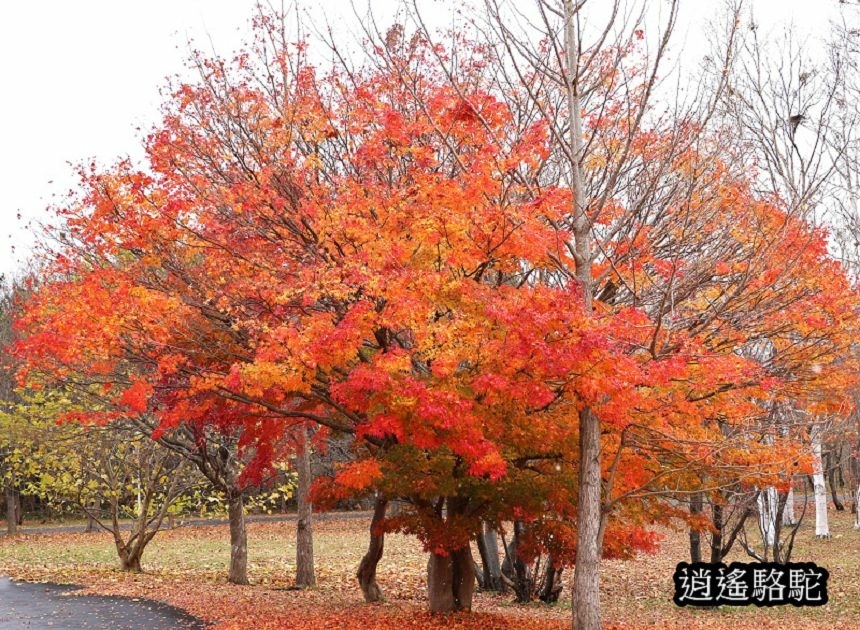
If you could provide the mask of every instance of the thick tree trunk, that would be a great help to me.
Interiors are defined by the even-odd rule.
[[[231,548],[230,553],[230,563],[228,575],[228,581],[234,584],[245,585],[249,583],[247,573],[247,535],[245,526],[243,492],[233,492],[228,495],[228,515],[229,519]]]
[[[821,435],[821,428],[815,427],[812,432],[813,458],[813,484],[816,512],[816,538],[829,538],[830,534],[827,510],[826,484],[823,469]]]
[[[599,590],[600,578],[601,542],[601,462],[600,423],[598,417],[587,407],[580,414],[580,450],[579,500],[577,516],[577,552],[574,573],[573,600],[573,630],[598,630],[601,626],[600,595]]]
[[[376,496],[374,508],[374,512],[370,526],[370,540],[367,552],[361,560],[357,573],[357,578],[366,602],[377,602],[382,600],[382,593],[376,581],[376,570],[384,551],[384,534],[377,529],[379,525],[385,517],[388,499],[380,495]]]
[[[143,550],[132,552],[121,553],[119,559],[121,569],[130,573],[140,573],[143,569],[140,568],[140,564],[143,554]]]
[[[482,585],[483,590],[500,592],[504,591],[504,584],[501,578],[501,566],[499,557],[498,540],[497,532],[485,522],[482,525],[482,532],[478,537],[477,542],[482,564],[482,572],[483,574]]]
[[[296,586],[310,587],[315,585],[312,524],[312,507],[309,496],[312,479],[310,460],[310,442],[308,438],[307,429],[303,429],[301,436],[302,443],[300,451],[297,456],[298,481],[297,496],[298,508],[296,558]]]
[[[119,556],[121,570],[126,572],[139,573],[142,571],[141,565],[142,557],[147,540],[145,536],[145,531],[139,531],[143,524],[139,521],[135,526],[136,530],[131,533],[127,542],[123,538],[116,512],[112,516],[114,542]]]
[[[16,495],[15,488],[11,481],[7,481],[4,488],[5,492],[5,498],[7,509],[6,520],[7,518],[7,535],[13,535],[17,534],[18,526]]]
[[[427,573],[428,595],[430,612],[435,613],[461,611],[470,611],[472,606],[472,598],[475,586],[474,562],[471,554],[471,550],[468,546],[463,549],[451,552],[447,556],[435,553],[431,553],[428,563]]]
[[[689,534],[691,562],[702,562],[701,533],[695,526],[690,528]],[[703,507],[703,498],[701,492],[696,492],[691,496],[690,509],[691,515],[696,516],[702,515]]]

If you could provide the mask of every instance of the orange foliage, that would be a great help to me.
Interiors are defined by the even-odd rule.
[[[672,152],[678,130],[648,129],[632,146],[645,172],[662,158],[671,166],[660,177],[691,183],[682,196],[667,198],[648,212],[633,211],[630,199],[610,199],[592,218],[606,237],[596,286],[619,288],[588,313],[574,280],[565,224],[573,197],[568,187],[541,183],[553,140],[544,123],[521,124],[515,112],[476,74],[453,86],[429,67],[430,47],[416,44],[409,57],[355,74],[321,74],[308,65],[273,76],[274,91],[263,90],[243,62],[232,70],[214,60],[203,60],[201,82],[177,87],[147,145],[149,168],[138,172],[125,162],[105,172],[82,171],[82,196],[63,211],[74,246],[62,252],[20,322],[22,377],[81,381],[127,413],[151,413],[167,431],[181,423],[243,429],[242,445],[256,456],[249,476],[269,467],[285,434],[307,422],[358,436],[360,459],[318,490],[330,500],[376,490],[411,502],[387,527],[417,534],[429,550],[454,550],[465,546],[484,520],[525,519],[535,549],[552,547],[559,561],[573,561],[579,411],[587,405],[600,416],[605,432],[605,476],[615,519],[607,531],[607,553],[619,557],[655,546],[646,526],[674,515],[656,497],[700,474],[718,476],[727,471],[752,481],[775,479],[797,443],[777,435],[778,447],[759,444],[763,400],[801,396],[814,411],[844,404],[848,370],[839,360],[858,305],[838,265],[825,257],[824,235],[785,213],[778,201],[757,199],[750,182],[705,151]],[[764,338],[776,349],[773,361],[754,360],[747,349]],[[462,509],[442,516],[440,498],[462,500]],[[600,169],[616,158],[610,153],[592,165]]]

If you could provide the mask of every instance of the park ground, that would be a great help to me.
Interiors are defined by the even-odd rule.
[[[249,551],[251,586],[239,587],[225,583],[229,544],[226,525],[185,527],[160,533],[144,554],[144,574],[134,575],[119,573],[111,540],[107,533],[22,533],[14,537],[0,536],[0,573],[19,580],[83,585],[78,594],[120,595],[151,599],[173,605],[221,628],[401,628],[544,629],[569,627],[571,614],[568,588],[557,605],[513,605],[510,595],[476,594],[473,613],[434,618],[425,612],[424,573],[427,558],[416,539],[389,534],[378,580],[387,600],[383,604],[365,605],[353,576],[366,544],[368,517],[319,521],[314,526],[318,587],[303,591],[289,590],[294,575],[295,523],[290,521],[249,523]],[[829,603],[821,608],[754,608],[681,609],[672,604],[672,575],[677,562],[688,559],[686,530],[662,530],[665,537],[658,552],[629,562],[609,561],[604,564],[602,594],[606,627],[633,628],[860,628],[860,532],[854,530],[851,513],[832,513],[832,540],[815,540],[812,519],[807,518],[799,533],[793,561],[813,561],[830,570]],[[728,560],[750,561],[738,554]]]

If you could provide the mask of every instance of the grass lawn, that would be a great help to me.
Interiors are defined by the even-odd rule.
[[[378,577],[387,601],[379,605],[364,605],[353,575],[366,545],[368,518],[315,522],[315,555],[319,587],[301,592],[286,590],[294,576],[295,522],[249,523],[249,571],[254,585],[246,587],[231,586],[225,580],[229,542],[227,526],[186,527],[158,534],[144,555],[145,574],[131,575],[120,573],[111,539],[106,533],[21,534],[13,538],[0,537],[0,573],[21,579],[75,583],[89,587],[83,592],[148,597],[177,605],[224,628],[383,628],[387,627],[538,628],[569,628],[571,612],[568,589],[558,605],[513,605],[510,596],[476,595],[473,614],[434,618],[423,612],[426,556],[415,539],[389,534]],[[809,514],[797,538],[793,561],[814,561],[830,571],[829,604],[819,608],[758,608],[678,609],[672,602],[672,573],[677,562],[688,559],[686,531],[667,531],[659,553],[628,562],[608,561],[604,564],[602,590],[605,624],[610,627],[811,628],[860,628],[860,532],[853,530],[852,514],[831,512],[832,540],[817,541]],[[728,560],[751,561],[739,553]]]

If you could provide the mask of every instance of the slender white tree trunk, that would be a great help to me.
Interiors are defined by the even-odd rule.
[[[795,517],[794,496],[793,487],[789,487],[787,494],[783,513],[782,522],[783,525],[795,525],[796,523]]]
[[[855,498],[855,523],[854,528],[860,530],[860,483],[858,483]]]
[[[820,426],[815,426],[812,431],[813,463],[813,483],[816,513],[816,537],[821,538],[829,538],[830,534],[827,510],[827,503],[826,486],[823,467],[821,436],[822,430]]]
[[[778,504],[778,494],[775,486],[768,486],[760,490],[757,500],[759,515],[759,526],[762,537],[762,542],[765,548],[765,556],[767,557],[769,552],[775,548],[777,541],[776,537]],[[765,439],[765,443],[772,447],[774,442],[773,435],[766,435]]]
[[[767,549],[771,550],[775,547],[776,541],[776,521],[778,509],[778,494],[776,488],[772,486],[769,486],[760,492],[758,497],[759,519],[759,524],[763,543]]]

